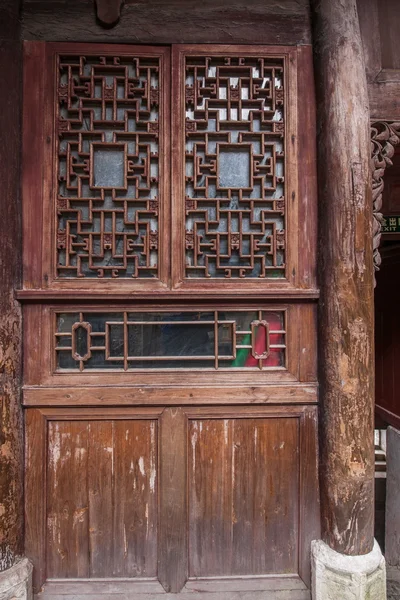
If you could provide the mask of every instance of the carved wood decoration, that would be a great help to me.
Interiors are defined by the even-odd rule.
[[[383,214],[380,212],[382,207],[382,195],[384,187],[384,174],[387,166],[392,166],[392,159],[394,152],[394,146],[400,143],[400,122],[375,121],[371,125],[371,158],[372,180],[373,218],[373,257],[375,270],[379,270],[381,262],[381,257],[379,251]]]
[[[58,67],[58,124],[57,271],[58,277],[126,277],[141,278],[158,277],[159,187],[159,108],[160,100],[159,57],[73,55],[57,57]]]
[[[186,57],[185,107],[186,111],[186,240],[186,277],[222,277],[227,278],[262,277],[285,277],[285,253],[284,122],[284,59],[272,57],[261,58],[237,56],[190,56]]]

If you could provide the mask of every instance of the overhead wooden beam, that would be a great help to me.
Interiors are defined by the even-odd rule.
[[[252,43],[276,45],[311,44],[309,13],[309,0],[229,0],[175,0],[171,3],[164,0],[125,0],[121,18],[115,27],[105,29],[96,18],[93,0],[71,0],[67,2],[56,0],[23,0],[23,39],[30,40],[139,43],[153,44],[192,43]],[[112,3],[119,0],[107,0]]]
[[[319,317],[319,353],[321,402],[320,435],[320,467],[322,532],[323,540],[335,551],[350,555],[361,555],[372,551],[374,534],[374,446],[373,431],[374,389],[372,215],[370,156],[370,129],[367,84],[357,11],[356,0],[311,0],[317,89],[319,189],[319,272],[321,295]]]
[[[14,296],[14,288],[20,285],[21,258],[19,172],[20,138],[21,79],[22,65],[20,35],[19,2],[15,0],[2,0],[0,8],[0,63],[1,83],[0,106],[0,129],[2,136],[0,147],[0,348],[0,572],[14,565],[15,557],[23,553],[23,448],[22,417],[20,399],[21,369],[21,314],[20,307]]]

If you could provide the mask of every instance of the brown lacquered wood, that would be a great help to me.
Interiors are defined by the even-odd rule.
[[[317,0],[311,3],[314,9],[315,47],[315,61],[318,80],[317,99],[319,122],[319,188],[320,194],[319,243],[321,299],[319,315],[319,356],[321,395],[321,423],[320,436],[322,537],[335,551],[351,555],[366,554],[372,550],[374,533],[374,467],[373,412],[374,399],[372,213],[370,158],[370,132],[367,87],[356,3],[352,0]]]

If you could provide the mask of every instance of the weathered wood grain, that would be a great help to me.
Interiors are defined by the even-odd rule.
[[[280,2],[276,0],[252,0],[245,2],[236,0],[232,2],[207,0],[200,2],[193,0],[176,0],[169,2],[158,0],[126,2],[122,9],[119,23],[113,29],[105,29],[96,19],[95,6],[93,0],[71,0],[66,2],[55,0],[32,0],[24,3],[23,20],[23,39],[32,39],[58,41],[85,41],[170,44],[171,43],[253,43],[276,44],[307,44],[311,41],[309,18],[309,8],[306,0]]]
[[[195,420],[190,421],[189,434],[189,559],[191,577],[257,575],[297,572],[299,487],[299,442],[297,421],[292,418],[247,419],[243,418],[231,419]]]
[[[368,93],[357,11],[355,0],[315,0],[311,3],[313,8],[315,62],[317,79],[317,111],[319,123],[318,155],[319,165],[319,247],[321,296],[319,318],[319,356],[321,393],[320,454],[322,528],[323,539],[336,551],[351,555],[365,554],[371,551],[373,546],[374,490],[373,408],[374,400],[372,217]]]
[[[1,83],[0,106],[0,128],[2,140],[0,147],[0,317],[0,571],[11,567],[16,555],[22,554],[23,542],[23,449],[22,418],[20,402],[21,364],[22,355],[21,342],[21,314],[20,307],[14,296],[14,289],[20,285],[21,265],[20,196],[19,192],[21,131],[20,126],[22,59],[19,39],[20,31],[19,17],[20,3],[15,0],[4,0],[0,7],[0,61]]]
[[[160,511],[159,515],[160,523],[159,554],[158,577],[166,592],[177,593],[181,591],[188,577],[187,534],[187,494],[186,489],[187,467],[187,425],[186,416],[181,408],[165,408],[160,421]]]

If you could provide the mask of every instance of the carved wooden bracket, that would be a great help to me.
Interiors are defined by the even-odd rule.
[[[106,27],[112,27],[119,21],[121,9],[124,0],[95,0],[96,9],[98,18],[101,23]]]
[[[373,121],[371,124],[371,159],[372,181],[373,215],[373,257],[375,270],[379,270],[381,259],[379,248],[381,237],[381,229],[383,216],[381,212],[382,204],[382,195],[384,187],[384,175],[386,167],[393,164],[391,160],[394,153],[394,147],[400,143],[400,122]]]

